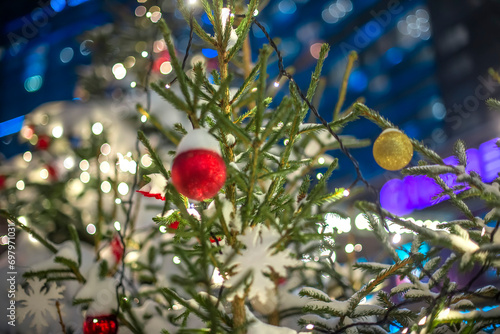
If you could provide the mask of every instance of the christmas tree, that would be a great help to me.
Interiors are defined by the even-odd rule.
[[[190,38],[182,59],[174,44],[173,32],[158,10],[149,10],[145,32],[137,28],[139,34],[162,34],[163,40],[154,39],[143,57],[124,56],[112,69],[115,79],[123,78],[127,68],[137,71],[137,79],[128,85],[144,89],[143,102],[135,105],[133,97],[123,101],[137,113],[118,123],[106,106],[84,105],[94,112],[90,120],[67,126],[52,104],[33,114],[20,134],[36,148],[24,154],[2,180],[2,215],[9,220],[9,232],[4,242],[13,255],[26,236],[37,241],[38,262],[12,281],[15,310],[12,320],[33,328],[24,332],[153,333],[498,333],[500,289],[492,285],[478,285],[484,273],[500,268],[499,249],[500,181],[484,182],[476,169],[471,169],[464,141],[456,141],[454,163],[445,162],[438,154],[402,133],[394,124],[360,102],[344,106],[347,83],[357,54],[351,51],[332,121],[325,120],[318,112],[314,102],[329,45],[323,44],[308,89],[303,91],[284,64],[279,45],[258,20],[259,1],[207,1],[189,5],[181,0],[176,3],[190,30]],[[435,224],[419,224],[383,209],[376,189],[366,180],[350,150],[367,145],[368,141],[340,135],[343,128],[363,117],[382,128],[373,146],[375,161],[386,170],[402,170],[403,175],[425,177],[438,187],[434,200],[446,200],[454,205],[463,219]],[[343,226],[331,224],[347,216],[343,211],[350,194],[364,191],[371,200],[355,202],[364,222],[391,260],[386,263],[370,262],[338,264],[334,253],[345,246],[335,241]],[[214,71],[201,62],[188,63],[195,38],[218,53]],[[335,172],[340,158],[351,161],[357,173],[349,188],[335,187]],[[258,61],[251,63],[248,34],[252,26],[262,30],[269,42],[259,52]],[[86,71],[84,97],[95,99],[101,86],[97,72]],[[484,218],[476,217],[465,202],[476,197],[491,209]],[[155,114],[153,101],[158,95],[168,103],[168,115]],[[198,21],[204,12],[214,30],[207,33]],[[452,272],[470,276],[464,284],[453,281]],[[415,151],[422,157],[417,166],[407,167]],[[279,74],[273,79],[267,74],[270,66],[278,66]],[[407,248],[399,246],[402,233],[411,245]],[[287,88],[287,96],[276,99],[276,91]],[[337,159],[327,153],[333,150],[340,152]],[[153,58],[155,48],[160,51],[158,60]],[[167,75],[152,81],[157,72]],[[136,141],[133,128],[140,127]],[[60,230],[67,231],[66,237],[60,237]]]

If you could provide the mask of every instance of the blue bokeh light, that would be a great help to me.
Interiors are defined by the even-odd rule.
[[[404,55],[404,53],[400,48],[396,47],[395,47],[388,49],[385,55],[389,63],[393,65],[396,65],[402,62]]]
[[[218,54],[216,50],[211,49],[207,48],[203,48],[205,49],[202,49],[202,53],[205,57],[209,58],[213,58],[217,57]]]
[[[297,8],[295,2],[290,0],[282,0],[278,5],[279,11],[285,14],[293,14],[296,10]]]
[[[0,137],[3,137],[20,131],[22,127],[24,120],[24,115],[9,120],[4,122],[0,122]]]
[[[349,79],[349,83],[348,87],[352,90],[356,92],[361,92],[365,90],[368,84],[368,79],[366,75],[363,71],[359,70],[356,70],[351,73],[351,75]]]
[[[60,12],[64,9],[66,5],[66,1],[64,0],[51,0],[50,3],[51,8],[56,12]]]

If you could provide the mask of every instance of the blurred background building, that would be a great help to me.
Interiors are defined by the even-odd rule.
[[[327,119],[331,120],[345,68],[347,55],[351,49],[359,52],[359,60],[350,77],[346,103],[351,104],[362,95],[368,105],[401,127],[409,136],[423,141],[443,156],[451,156],[453,141],[460,137],[472,148],[497,137],[496,113],[488,110],[484,102],[487,98],[498,96],[499,86],[488,74],[488,68],[498,68],[500,43],[493,37],[500,23],[500,4],[493,0],[430,1],[416,0],[343,0],[324,1],[302,0],[271,0],[258,17],[271,35],[280,38],[279,48],[283,51],[285,66],[294,68],[296,79],[304,89],[307,85],[322,43],[327,42],[332,46],[324,67],[325,87],[318,111]],[[153,6],[161,5],[164,18],[182,27],[175,31],[178,49],[182,51],[188,41],[189,28],[183,22],[180,13],[173,10],[172,1],[134,0],[42,0],[38,1],[2,1],[0,11],[1,32],[0,53],[0,148],[3,159],[24,151],[16,139],[25,115],[44,102],[76,99],[75,90],[78,67],[90,63],[92,55],[88,44],[94,42],[81,37],[83,33],[116,20],[123,10],[137,16],[147,15]],[[400,178],[398,173],[385,171],[376,165],[370,147],[353,150],[353,154],[360,162],[364,175],[379,187],[393,178]],[[375,140],[381,130],[369,122],[363,120],[347,126],[344,134]],[[341,159],[340,169],[336,173],[337,186],[347,186],[355,175],[349,160]],[[255,25],[250,37],[254,60],[261,45],[266,42],[264,34]],[[207,61],[215,56],[210,50],[202,49]],[[269,69],[270,76],[278,76],[275,62]],[[197,17],[201,24],[209,26],[207,17]],[[202,48],[200,41],[195,41],[195,51]],[[413,164],[420,158],[415,154]],[[277,95],[286,93],[286,87]]]

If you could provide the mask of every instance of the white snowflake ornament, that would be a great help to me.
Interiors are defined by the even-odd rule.
[[[35,277],[28,281],[29,285],[25,291],[19,284],[16,299],[19,304],[18,313],[18,321],[22,322],[31,317],[30,327],[35,329],[35,332],[42,333],[44,328],[48,327],[49,325],[48,321],[58,320],[58,315],[56,305],[56,301],[60,300],[64,298],[63,293],[66,287],[48,283]]]
[[[247,286],[249,286],[248,293],[249,299],[257,299],[262,303],[266,303],[269,297],[268,290],[274,289],[275,285],[270,278],[266,276],[273,272],[283,277],[286,277],[286,267],[292,267],[300,265],[300,261],[292,258],[289,249],[276,254],[276,250],[272,245],[276,243],[281,237],[278,232],[264,227],[262,228],[256,227],[251,230],[247,230],[246,235],[243,235],[238,239],[247,247],[231,258],[231,253],[226,258],[231,260],[227,264],[227,268],[231,268],[233,273],[225,282],[225,286],[231,286],[241,281],[250,272],[249,280],[240,286],[229,299],[231,300],[235,296],[243,297]]]

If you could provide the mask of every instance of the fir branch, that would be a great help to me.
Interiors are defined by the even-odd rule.
[[[493,110],[497,111],[500,110],[500,101],[497,101],[499,100],[492,98],[490,98],[486,100],[486,102],[487,106],[491,109],[489,110]]]
[[[250,0],[248,6],[247,13],[236,29],[236,33],[238,38],[235,44],[228,52],[227,57],[227,61],[229,61],[235,56],[236,52],[242,48],[244,42],[247,37],[250,30],[253,18],[254,13],[258,6],[259,2],[258,0]],[[238,15],[240,17],[242,16]]]
[[[212,46],[215,46],[215,40],[208,34],[205,31],[196,20],[193,20],[192,27],[193,27],[193,31],[204,41],[208,44]],[[177,0],[177,6],[186,21],[189,22],[192,14],[190,10],[185,6],[185,1],[183,0]],[[206,10],[207,15],[211,15],[211,10]],[[203,7],[205,8],[206,3],[203,3]],[[201,1],[206,2],[206,0]]]
[[[160,158],[156,152],[151,145],[149,141],[146,137],[143,132],[139,130],[138,133],[138,137],[139,139],[148,150],[149,153],[156,166],[157,166],[161,174],[168,180],[170,179],[169,173],[168,173],[163,164]]]
[[[74,225],[70,224],[69,223],[68,228],[69,232],[75,246],[76,254],[77,252],[78,263],[78,267],[80,266],[82,261],[82,257],[80,241],[78,234]]]
[[[383,129],[392,128],[398,129],[395,125],[386,119],[376,112],[361,103],[354,104],[354,110],[358,112],[362,116],[366,118],[374,123]],[[410,139],[415,150],[416,150],[426,157],[432,162],[437,164],[444,165],[442,158],[435,152],[421,143],[414,139]]]
[[[150,123],[175,145],[177,145],[180,141],[176,134],[170,130],[164,128],[156,117],[148,112],[139,104],[137,104],[136,107],[137,111],[142,115],[146,116]],[[162,89],[160,95],[164,92]],[[160,89],[160,87],[157,88]]]
[[[467,164],[467,159],[465,143],[461,140],[459,140],[461,139],[457,140],[454,146],[454,154],[457,158],[461,166],[466,166]]]
[[[246,145],[251,145],[252,141],[248,134],[244,131],[238,126],[233,123],[227,116],[219,112],[212,113],[217,122],[217,126],[221,129],[221,125],[225,126],[229,132],[233,134],[239,139]]]
[[[337,120],[339,117],[340,111],[344,103],[349,79],[354,63],[358,58],[357,51],[351,50],[348,56],[346,69],[344,75],[341,86],[341,88],[339,91],[339,95],[337,103],[334,110],[333,116],[333,120]]]
[[[315,94],[320,78],[324,62],[327,56],[330,49],[330,45],[326,43],[322,43],[317,63],[314,71],[311,76],[310,84],[307,92],[306,97],[309,101],[311,101]],[[305,106],[307,109],[307,104],[305,103],[304,102]]]
[[[53,253],[57,253],[58,249],[51,243],[31,228],[26,225],[22,224],[15,216],[6,211],[2,209],[0,209],[0,215],[4,217],[15,224],[17,227],[23,230],[29,234],[33,237],[49,250]]]
[[[171,37],[171,31],[165,22],[164,19],[160,19],[159,24],[160,29],[164,37],[165,42],[170,56],[170,61],[175,72],[178,80],[181,91],[185,98],[188,108],[183,110],[191,115],[195,113],[195,109],[191,102],[191,98],[189,93],[187,81],[189,80],[184,72],[183,68],[176,55],[176,50],[174,46],[173,41]],[[179,0],[178,2],[183,2]],[[193,126],[195,125],[193,122]]]
[[[183,101],[170,89],[168,89],[164,88],[164,84],[165,83],[161,83],[163,87],[159,85],[156,83],[151,83],[151,88],[156,92],[168,102],[172,104],[175,108],[181,111],[188,113],[189,109],[188,105]]]

